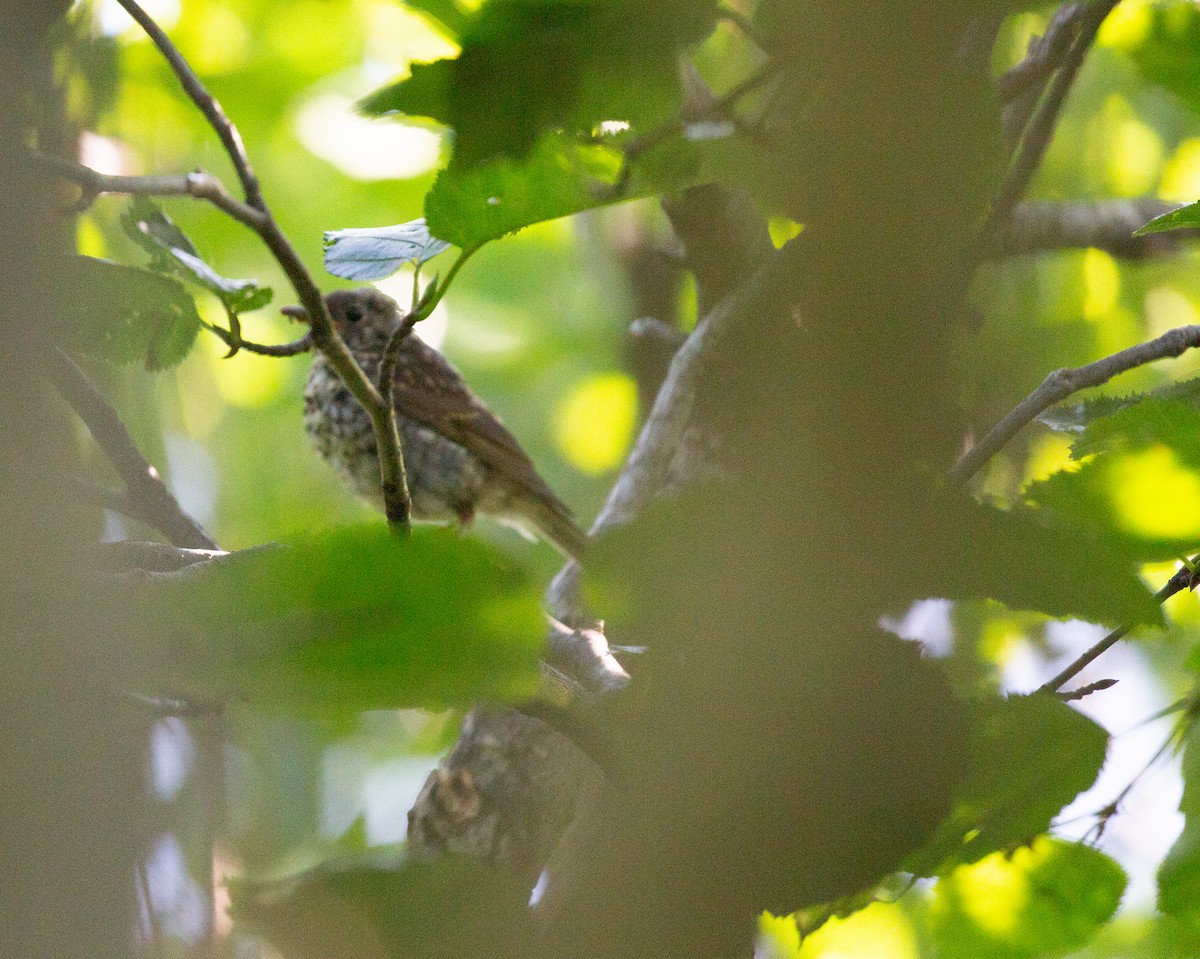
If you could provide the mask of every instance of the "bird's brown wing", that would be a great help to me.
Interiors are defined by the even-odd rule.
[[[570,512],[537,473],[534,465],[515,438],[478,396],[471,391],[455,368],[440,353],[411,334],[401,348],[409,356],[401,355],[395,374],[393,403],[400,414],[425,425],[463,447],[487,465],[511,479],[568,516]]]

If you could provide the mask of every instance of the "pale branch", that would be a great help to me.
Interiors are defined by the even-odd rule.
[[[1120,258],[1138,259],[1177,251],[1184,243],[1200,239],[1200,230],[1187,229],[1134,237],[1134,233],[1152,219],[1175,209],[1178,205],[1151,198],[1090,202],[1024,202],[1017,205],[1009,218],[990,239],[987,256],[998,258],[1038,252],[1078,248],[1098,248]]]
[[[58,390],[80,417],[117,472],[125,486],[126,498],[136,518],[162,533],[174,546],[197,549],[216,550],[216,541],[191,517],[184,511],[152,465],[143,457],[118,414],[77,364],[57,349],[47,354],[48,371]]]
[[[993,201],[992,209],[982,234],[985,243],[1008,219],[1017,203],[1024,197],[1034,174],[1041,163],[1055,130],[1065,102],[1101,26],[1120,0],[1091,0],[1078,15],[1073,40],[1024,131],[1000,189]]]
[[[36,162],[60,177],[80,186],[80,195],[74,207],[77,212],[85,211],[100,194],[115,194],[168,197],[189,197],[210,202],[232,218],[257,231],[269,215],[237,199],[226,190],[218,178],[199,170],[185,174],[146,176],[108,175],[66,159],[30,150],[29,155]]]
[[[1024,427],[1052,406],[1081,390],[1102,385],[1120,374],[1158,360],[1177,357],[1189,350],[1200,346],[1200,326],[1192,325],[1173,329],[1148,342],[1136,345],[1082,367],[1059,369],[1048,375],[1039,387],[1031,393],[961,457],[949,471],[949,477],[959,484],[967,481],[1013,438]]]
[[[1033,38],[1025,58],[1002,74],[996,81],[997,91],[1003,101],[1012,101],[1045,80],[1061,66],[1075,38],[1081,15],[1088,4],[1081,2],[1065,3],[1055,13],[1047,27],[1044,35]]]
[[[547,617],[551,626],[547,657],[549,666],[560,670],[576,684],[579,689],[590,695],[602,695],[620,691],[628,685],[630,677],[613,654],[606,637],[600,629],[573,629],[552,617]]]
[[[176,74],[184,90],[218,134],[242,182],[247,205],[259,214],[253,221],[241,220],[261,238],[291,283],[311,323],[311,344],[324,354],[349,391],[371,417],[376,436],[382,479],[403,471],[391,459],[403,456],[392,418],[375,385],[358,364],[333,326],[324,297],[300,256],[271,213],[261,193],[238,130],[171,41],[135,0],[119,0],[120,4],[143,28]],[[384,501],[388,517],[404,511],[398,504]]]
[[[480,708],[470,712],[454,749],[430,777],[409,814],[408,849],[418,856],[464,853],[489,862],[504,862],[533,881],[600,774],[584,753],[548,724],[513,710]],[[691,424],[702,374],[722,356],[742,325],[751,320],[743,287],[757,289],[760,261],[755,261],[740,275],[705,276],[706,289],[729,294],[703,318],[676,355],[637,444],[593,529],[599,530],[632,518],[660,492],[673,467],[676,450]],[[547,601],[559,621],[550,622],[549,662],[589,696],[599,697],[626,684],[625,672],[609,648],[599,624],[589,619],[579,597],[580,566],[573,562],[566,565],[547,591]],[[702,205],[718,218],[707,223],[713,237],[739,235],[756,238],[747,244],[748,258],[771,248],[765,225],[745,197],[713,188],[686,193],[681,203]],[[692,269],[705,270],[711,259],[696,255]],[[740,224],[725,223],[726,218],[742,218]],[[696,225],[705,220],[697,209]],[[726,280],[739,288],[722,287]]]

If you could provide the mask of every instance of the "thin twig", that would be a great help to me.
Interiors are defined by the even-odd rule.
[[[1109,678],[1100,680],[1069,692],[1061,692],[1056,695],[1064,702],[1074,702],[1081,701],[1091,695],[1111,688],[1117,684],[1118,680]]]
[[[392,333],[385,345],[378,374],[378,386],[389,423],[389,430],[399,444],[397,417],[394,402],[395,373],[400,351],[404,342],[411,333],[418,317],[417,312],[408,312],[402,316],[400,323]],[[394,471],[390,472],[385,469],[381,476],[388,523],[403,535],[408,533],[411,527],[411,499],[408,487],[406,471],[402,456],[394,460]]]
[[[394,428],[389,430],[392,419],[375,385],[360,367],[333,326],[324,298],[299,254],[277,223],[263,198],[238,131],[171,41],[135,0],[119,0],[122,6],[143,28],[172,68],[185,91],[217,132],[241,180],[247,203],[234,205],[207,195],[203,196],[257,232],[288,278],[309,318],[311,343],[326,356],[335,371],[355,398],[371,416],[376,435],[382,477],[401,471],[391,459],[403,456]],[[240,206],[250,209],[256,216],[243,218],[236,212]],[[389,517],[398,507],[386,501],[387,488],[385,485],[385,504]]]
[[[1121,626],[1110,632],[1059,673],[1040,687],[1038,692],[1056,692],[1095,660],[1127,635],[1132,629],[1128,626]],[[1160,604],[1181,591],[1192,588],[1196,585],[1196,574],[1185,563],[1154,596],[1155,601]],[[1192,565],[1200,561],[1200,555],[1192,559]]]
[[[243,189],[246,202],[252,207],[266,213],[267,209],[257,178],[251,166],[240,133],[224,112],[220,104],[208,91],[182,55],[152,18],[133,0],[117,0],[146,33],[175,73],[184,89],[217,133],[236,170]]]
[[[259,355],[281,358],[293,357],[311,351],[313,346],[311,334],[307,333],[298,339],[288,343],[278,344],[261,344],[245,340],[235,335],[232,330],[226,330],[216,325],[205,323],[205,327],[224,342],[233,350],[242,350]]]
[[[217,177],[199,170],[186,174],[142,176],[107,175],[68,160],[34,151],[29,151],[30,158],[55,174],[77,184],[82,192],[73,209],[78,212],[85,210],[101,195],[108,194],[178,197],[188,196],[210,202],[231,217],[257,232],[270,217],[266,213],[238,200],[227,191]]]
[[[162,533],[173,545],[185,548],[215,550],[218,546],[211,536],[183,510],[154,467],[145,460],[117,413],[78,365],[60,351],[52,350],[47,355],[50,373],[59,391],[81,418],[124,482],[130,509],[138,519]]]
[[[1075,38],[1022,137],[1000,190],[994,200],[991,212],[981,235],[985,243],[1008,218],[1016,205],[1024,196],[1035,172],[1040,165],[1053,135],[1067,97],[1102,24],[1121,0],[1093,0],[1079,15]]]
[[[957,461],[948,473],[958,484],[968,480],[1017,434],[1025,426],[1052,406],[1081,390],[1102,385],[1121,373],[1161,359],[1178,357],[1188,350],[1200,346],[1200,326],[1193,325],[1170,330],[1154,340],[1134,346],[1087,365],[1072,369],[1060,369],[1050,374],[1037,389],[1030,394]]]

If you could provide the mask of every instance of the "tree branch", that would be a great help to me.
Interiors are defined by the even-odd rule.
[[[506,863],[524,875],[536,878],[599,772],[573,743],[542,721],[513,710],[477,709],[469,715],[455,747],[431,776],[409,814],[408,845],[414,856],[465,853],[485,861]],[[663,488],[693,417],[700,379],[749,318],[745,308],[761,258],[773,251],[765,225],[745,195],[716,186],[686,190],[671,218],[697,225],[696,232],[678,228],[701,287],[723,301],[704,317],[676,355],[644,428],[593,530],[629,520]],[[589,618],[579,598],[580,565],[571,561],[564,567],[547,591],[547,601],[559,619],[550,622],[547,660],[591,695],[600,696],[623,687],[629,679],[603,636],[602,626]],[[744,236],[745,270],[739,274],[700,252],[706,239],[716,248],[730,235]]]
[[[955,482],[963,483],[974,475],[1026,425],[1052,406],[1081,390],[1102,385],[1121,373],[1161,359],[1178,357],[1188,350],[1200,346],[1200,326],[1178,327],[1149,342],[1137,345],[1084,366],[1072,369],[1059,369],[1047,376],[1041,385],[1008,414],[956,462],[948,474]]]
[[[1134,237],[1134,232],[1156,217],[1175,209],[1178,205],[1147,197],[1142,199],[1093,202],[1024,202],[1017,205],[1006,223],[1001,224],[991,239],[987,255],[995,258],[1071,248],[1099,248],[1117,257],[1137,259],[1175,251],[1185,242],[1200,239],[1200,230],[1188,229]]]
[[[154,467],[145,460],[117,413],[82,370],[68,357],[56,349],[48,354],[49,371],[59,391],[80,417],[125,484],[127,501],[135,518],[158,530],[176,547],[209,550],[218,550],[216,542],[196,521],[185,513]]]
[[[982,234],[986,241],[1007,221],[1017,203],[1022,199],[1048,147],[1070,90],[1102,24],[1121,0],[1093,0],[1078,13],[1074,39],[1057,72],[1053,77],[1037,109],[1024,131],[1004,181],[994,201],[991,213]]]
[[[1058,674],[1040,687],[1038,692],[1056,692],[1095,660],[1127,635],[1132,629],[1127,626],[1121,626],[1111,631]],[[1197,584],[1197,574],[1186,564],[1181,567],[1161,589],[1154,594],[1154,599],[1160,604],[1181,591],[1194,588]],[[1200,562],[1200,555],[1191,560],[1192,567]]]
[[[238,174],[247,204],[264,213],[268,213],[256,175],[253,171],[239,131],[226,115],[220,104],[208,91],[182,55],[152,18],[133,0],[117,0],[120,4],[146,33],[175,73],[184,89],[217,133]]]
[[[1014,100],[1048,78],[1057,69],[1061,66],[1076,36],[1080,18],[1088,6],[1085,2],[1064,3],[1054,14],[1044,35],[1033,39],[1028,53],[1024,59],[1009,69],[996,80],[997,91],[1003,101],[1008,102]]]
[[[306,334],[293,342],[281,344],[260,344],[245,340],[230,330],[226,330],[218,326],[206,323],[205,327],[229,346],[234,351],[241,350],[260,355],[281,358],[296,356],[312,350],[312,334]]]
[[[394,402],[395,373],[401,347],[411,332],[418,318],[415,312],[404,313],[399,326],[393,331],[385,345],[378,373],[378,386],[389,425],[387,431],[399,445],[398,427]],[[388,522],[396,529],[404,533],[411,528],[411,500],[407,482],[407,476],[402,456],[388,457],[389,467],[383,467],[382,480]]]
[[[291,283],[311,323],[311,343],[325,355],[350,392],[371,417],[376,436],[382,479],[403,472],[403,466],[394,462],[402,453],[393,418],[375,386],[356,361],[334,328],[324,298],[300,256],[274,218],[263,198],[239,133],[218,102],[204,86],[182,55],[166,35],[134,0],[119,0],[120,4],[146,32],[174,71],[185,91],[218,134],[239,176],[246,196],[246,203],[237,206],[205,196],[256,232],[268,248]],[[388,517],[404,510],[400,504],[384,501]],[[256,216],[243,218],[233,212],[243,206],[253,210]]]

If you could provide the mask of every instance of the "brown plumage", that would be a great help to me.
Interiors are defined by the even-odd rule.
[[[478,513],[544,536],[568,557],[579,558],[588,539],[565,504],[549,489],[515,438],[440,353],[412,334],[402,342],[396,366],[393,397],[415,520],[470,522]],[[305,388],[305,426],[318,452],[333,465],[354,491],[380,509],[383,505],[376,445],[370,418],[341,382],[323,355],[316,355]],[[385,345],[401,317],[396,302],[373,287],[331,292],[326,301],[336,328],[367,375],[377,381]],[[283,311],[297,318],[307,318],[299,307]]]

